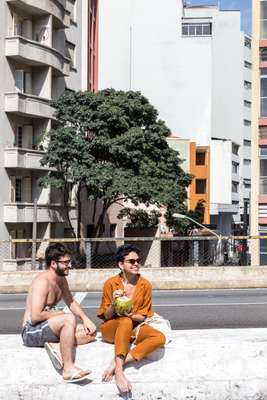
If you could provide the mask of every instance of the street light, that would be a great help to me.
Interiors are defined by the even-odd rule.
[[[221,235],[218,235],[217,233],[206,227],[192,218],[186,215],[178,213],[175,213],[172,215],[174,218],[187,219],[205,229],[211,233],[211,234],[216,236],[219,239],[217,240],[221,240]]]
[[[210,229],[206,227],[197,221],[190,217],[186,215],[178,213],[175,213],[171,215],[175,218],[183,219],[187,219],[194,223],[202,228],[203,228],[209,232],[213,235],[217,237],[218,241],[216,247],[215,263],[218,265],[223,265],[224,259],[223,261],[222,246],[222,240],[221,235],[218,235],[217,233]]]

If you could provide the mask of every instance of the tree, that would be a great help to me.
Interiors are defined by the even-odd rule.
[[[191,176],[183,171],[180,166],[179,154],[168,146],[166,137],[170,135],[170,131],[163,121],[159,120],[157,111],[141,93],[132,91],[125,92],[112,89],[106,89],[96,93],[88,92],[67,92],[52,104],[56,109],[57,127],[48,133],[48,144],[46,153],[42,160],[42,164],[54,169],[43,179],[41,184],[59,188],[64,192],[65,209],[68,214],[68,199],[69,187],[77,186],[78,238],[81,234],[81,210],[83,205],[80,198],[82,190],[86,190],[88,199],[94,201],[94,207],[101,205],[101,211],[95,224],[94,236],[100,236],[105,214],[111,205],[121,200],[129,200],[135,205],[139,204],[165,206],[168,214],[175,212],[187,212],[185,203],[187,195],[186,189],[191,181]]]

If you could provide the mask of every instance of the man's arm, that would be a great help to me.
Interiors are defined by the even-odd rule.
[[[44,311],[45,307],[47,304],[48,286],[48,282],[44,279],[40,278],[34,282],[32,287],[31,302],[31,306],[30,317],[32,322],[35,323],[42,321],[48,320],[50,318],[57,315],[62,315],[63,311]]]
[[[90,334],[94,334],[96,331],[96,327],[94,323],[90,320],[84,312],[79,304],[73,297],[70,291],[68,283],[66,279],[67,278],[64,278],[62,284],[62,297],[66,304],[69,308],[71,312],[82,320],[86,333]]]

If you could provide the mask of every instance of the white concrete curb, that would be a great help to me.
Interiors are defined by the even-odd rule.
[[[267,329],[231,329],[229,330],[208,330],[174,331],[172,341],[165,350],[164,356],[156,361],[144,361],[126,369],[126,373],[133,385],[132,399],[139,400],[249,400],[266,400],[267,388]],[[35,349],[22,347],[20,335],[1,335],[0,340],[0,362],[1,368],[0,377],[0,398],[8,400],[61,400],[65,399],[78,400],[110,400],[119,398],[114,382],[103,384],[101,380],[101,373],[113,355],[113,346],[102,342],[100,339],[93,343],[78,347],[76,355],[77,364],[91,369],[93,381],[83,385],[62,383],[62,377],[54,369],[44,349]]]

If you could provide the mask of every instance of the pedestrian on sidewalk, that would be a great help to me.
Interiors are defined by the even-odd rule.
[[[106,382],[111,380],[115,374],[115,381],[120,393],[130,393],[133,387],[124,374],[124,366],[130,362],[139,361],[160,347],[164,346],[166,338],[164,334],[150,326],[144,323],[147,317],[153,316],[152,301],[152,287],[151,283],[140,275],[140,250],[136,247],[132,245],[124,245],[118,248],[116,255],[116,262],[120,270],[119,274],[108,279],[105,283],[103,289],[102,302],[98,312],[98,317],[104,320],[100,328],[104,340],[115,345],[115,355],[109,366],[104,372],[102,379]],[[116,311],[116,299],[124,297],[122,296],[126,296],[132,300],[132,310],[123,313]],[[129,350],[129,345],[134,342],[136,346]]]
[[[22,337],[24,345],[30,347],[45,347],[52,362],[57,369],[63,369],[63,380],[66,382],[75,382],[86,379],[91,371],[81,369],[74,364],[73,351],[74,345],[86,344],[95,339],[96,331],[96,327],[83,311],[78,303],[74,300],[69,288],[66,276],[68,276],[71,265],[71,252],[66,246],[60,243],[56,243],[48,246],[45,253],[45,258],[47,270],[38,274],[33,281],[28,292],[22,326]],[[62,298],[66,304],[72,313],[66,313],[55,308],[57,304]],[[81,318],[82,324],[77,324],[75,316]]]

